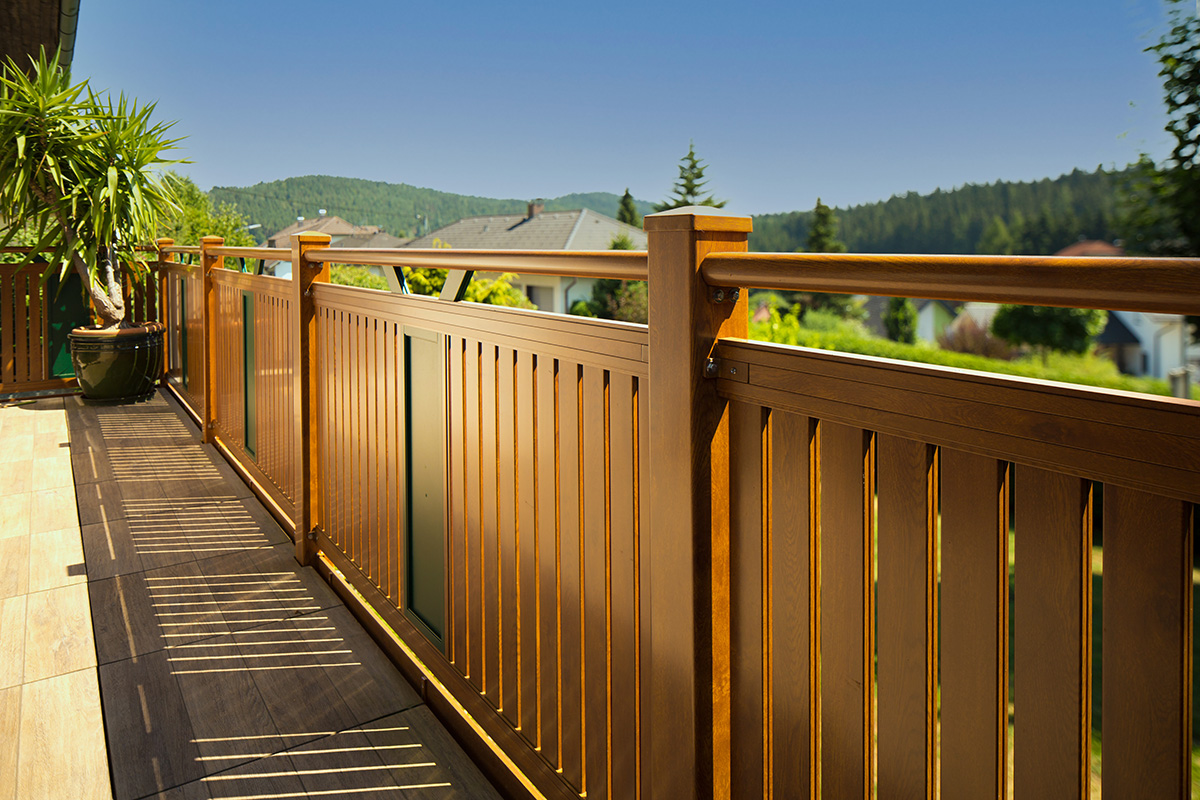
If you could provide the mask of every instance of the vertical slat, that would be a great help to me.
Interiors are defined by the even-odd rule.
[[[653,684],[650,674],[652,629],[650,623],[652,610],[650,534],[651,480],[652,463],[649,441],[649,380],[640,376],[635,383],[637,397],[634,405],[637,416],[635,463],[635,483],[637,494],[635,545],[635,583],[638,592],[635,607],[637,623],[637,651],[638,790],[640,798],[651,798],[653,778],[651,772],[651,695]]]
[[[1022,800],[1034,798],[1085,798],[1089,795],[1091,582],[1091,484],[1078,478],[1022,465],[1016,468],[1015,509],[1017,561],[1014,592],[1015,635],[1014,682],[1015,729],[1014,734],[1014,795]]]
[[[480,391],[481,408],[480,415],[481,429],[480,444],[482,544],[481,555],[481,589],[484,602],[482,639],[483,647],[483,693],[497,709],[502,705],[499,681],[500,658],[499,653],[501,640],[499,595],[500,591],[498,509],[498,458],[497,347],[484,342],[481,356]]]
[[[468,603],[467,634],[468,675],[477,690],[483,690],[484,621],[483,617],[485,585],[482,576],[481,448],[480,343],[468,340],[465,353],[465,382],[464,403],[467,423],[465,427],[467,532],[466,569]]]
[[[517,629],[518,609],[516,509],[516,458],[515,437],[518,427],[514,409],[514,385],[515,353],[511,348],[498,349],[496,394],[497,404],[498,490],[497,495],[499,551],[499,579],[497,584],[499,607],[499,646],[500,666],[499,696],[504,715],[514,727],[521,725],[518,698],[519,674],[517,670]]]
[[[15,343],[14,318],[17,306],[18,286],[18,273],[15,268],[8,267],[3,271],[3,282],[0,286],[0,367],[2,371],[0,378],[5,385],[12,385],[16,379]]]
[[[355,327],[356,356],[354,362],[354,383],[356,398],[353,414],[355,422],[354,450],[355,454],[355,501],[354,505],[355,523],[354,555],[356,563],[365,571],[369,568],[366,557],[368,518],[368,441],[371,437],[368,423],[369,371],[368,329],[369,321],[365,314],[355,314]]]
[[[1103,790],[1106,797],[1188,798],[1190,789],[1193,695],[1193,522],[1194,506],[1180,501],[1108,484],[1104,486],[1103,701]]]
[[[335,348],[340,357],[337,364],[338,380],[338,455],[338,534],[336,541],[343,552],[349,552],[350,548],[350,454],[350,436],[352,428],[350,369],[352,356],[351,313],[343,310],[337,312],[338,322],[338,341]]]
[[[935,449],[924,443],[880,434],[876,443],[878,510],[877,665],[878,717],[878,796],[882,798],[933,798],[936,790],[935,772],[936,615],[936,566],[935,529],[937,510]]]
[[[538,743],[538,649],[537,536],[535,462],[534,356],[527,352],[521,352],[517,354],[516,375],[516,406],[517,512],[518,562],[518,614],[520,731],[527,742],[535,748]]]
[[[390,361],[392,378],[389,382],[393,396],[391,401],[394,451],[393,457],[394,475],[393,479],[394,517],[390,530],[393,571],[392,596],[398,607],[403,605],[407,585],[405,535],[409,499],[406,491],[408,470],[407,454],[408,420],[406,386],[406,366],[403,333],[400,325],[392,325],[390,341],[392,346]],[[451,609],[462,606],[461,595],[452,598]],[[461,340],[459,340],[459,362],[461,365]],[[461,385],[461,368],[458,377]],[[459,434],[461,439],[461,414]],[[447,411],[448,421],[451,414]]]
[[[821,671],[822,701],[821,783],[823,796],[842,798],[868,798],[872,788],[872,632],[872,506],[868,499],[873,488],[871,436],[857,428],[822,421],[820,433],[820,536],[822,588],[821,609]]]
[[[561,761],[563,773],[571,785],[582,791],[584,709],[582,703],[582,640],[581,635],[582,593],[581,579],[582,499],[580,489],[582,446],[580,439],[581,383],[581,367],[575,363],[561,362],[558,379],[559,504],[560,552],[560,598],[561,684],[560,695]]]
[[[765,502],[763,466],[769,452],[764,448],[765,423],[763,407],[732,401],[729,406],[730,564],[730,722],[731,789],[733,798],[760,798],[765,795],[766,751],[764,710],[768,688],[764,681],[764,667],[770,642],[765,633],[764,600],[769,589],[765,582],[764,558],[766,553],[764,534],[764,514],[768,508]]]
[[[634,382],[631,376],[611,372],[609,379],[610,522],[611,660],[611,689],[609,695],[611,758],[612,767],[609,794],[611,798],[632,798],[636,797],[637,757],[637,665],[636,504]]]
[[[536,360],[536,442],[537,520],[538,542],[537,567],[539,651],[539,685],[538,689],[539,745],[543,757],[555,768],[560,768],[559,703],[560,695],[559,578],[558,473],[557,405],[558,363],[549,356],[539,355]]]
[[[608,487],[606,435],[606,377],[603,369],[587,366],[583,372],[582,396],[583,414],[583,473],[581,477],[583,496],[584,527],[582,540],[583,570],[583,652],[582,663],[585,712],[585,789],[590,797],[608,798],[608,716],[607,693],[609,665],[608,626],[609,617],[607,491]]]
[[[28,367],[29,380],[34,381],[44,380],[50,377],[46,368],[46,360],[44,356],[42,336],[44,324],[45,298],[45,291],[39,284],[39,276],[31,271],[29,277],[28,314],[29,314],[27,351],[26,356]]]
[[[449,658],[463,675],[468,674],[466,634],[467,630],[467,510],[466,506],[468,489],[465,474],[466,395],[464,385],[464,342],[460,336],[450,336],[449,390],[450,394],[447,422],[449,429],[449,522],[451,575],[450,634],[447,638]]]
[[[768,615],[766,628],[769,639],[766,651],[770,697],[769,714],[769,781],[766,796],[779,800],[805,800],[815,796],[816,728],[812,707],[816,651],[812,644],[815,583],[813,577],[815,538],[811,529],[812,475],[810,419],[775,410],[770,415],[769,476],[770,506],[767,571]]]
[[[939,452],[941,492],[941,651],[940,774],[942,797],[969,800],[994,800],[1007,794],[1008,586],[1008,466],[993,459],[944,448]]]
[[[393,323],[381,321],[380,374],[381,395],[379,400],[380,416],[378,435],[382,438],[382,450],[380,482],[381,492],[381,507],[380,542],[381,564],[380,586],[386,596],[398,605],[397,584],[395,569],[395,545],[399,528],[397,512],[401,487],[397,479],[397,459],[404,446],[397,429],[397,376],[395,355],[396,333],[397,326]]]

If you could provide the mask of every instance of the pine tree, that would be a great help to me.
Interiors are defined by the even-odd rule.
[[[693,205],[722,208],[727,201],[716,201],[711,193],[706,197],[701,197],[701,189],[707,182],[704,178],[705,165],[695,156],[694,143],[689,142],[689,152],[680,160],[679,177],[673,190],[673,196],[653,208],[657,212]]]
[[[911,344],[915,343],[918,318],[915,306],[909,298],[891,297],[888,302],[887,309],[883,318],[884,325],[889,339],[903,343]]]
[[[805,248],[808,252],[835,253],[846,252],[846,246],[837,238],[838,224],[836,214],[818,198],[814,210]]]
[[[642,222],[637,210],[631,194],[627,187],[621,199],[616,218],[619,221],[635,227],[642,227]]]
[[[1175,138],[1175,146],[1163,169],[1167,203],[1175,212],[1176,222],[1183,237],[1183,249],[1190,255],[1200,255],[1200,219],[1196,212],[1200,205],[1200,12],[1192,16],[1180,0],[1171,0],[1172,6],[1169,18],[1171,29],[1157,44],[1147,49],[1155,52],[1161,66],[1159,74],[1164,80],[1164,97],[1168,114],[1167,132]]]
[[[818,198],[813,211],[805,248],[797,250],[818,253],[842,253],[847,251],[846,245],[837,238],[838,224],[835,212]],[[861,319],[866,315],[862,305],[849,295],[812,292],[800,294],[797,299],[801,309],[801,318],[807,310],[828,310],[841,317]]]

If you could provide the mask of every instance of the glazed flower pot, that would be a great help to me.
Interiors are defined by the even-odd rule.
[[[163,361],[163,325],[154,321],[143,326],[110,330],[99,330],[92,328],[77,328],[69,334],[71,355],[76,377],[86,398],[104,400],[129,399],[144,397],[153,391],[162,373]]]

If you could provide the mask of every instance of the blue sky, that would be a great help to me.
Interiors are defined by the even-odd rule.
[[[207,0],[202,3],[141,0],[83,0],[73,72],[100,87],[158,101],[161,116],[177,120],[190,175],[202,186],[244,185],[310,173],[350,176],[492,197],[552,197],[571,192],[631,190],[640,200],[667,197],[690,139],[708,166],[709,187],[737,213],[762,213],[811,208],[817,197],[839,207],[968,183],[1053,177],[1077,167],[1122,166],[1144,151],[1159,159],[1169,151],[1157,66],[1144,50],[1163,30],[1162,0],[1054,0],[862,2],[555,2],[310,2],[306,0]]]

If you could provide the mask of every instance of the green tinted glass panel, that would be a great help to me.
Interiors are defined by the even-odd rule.
[[[72,329],[90,324],[91,318],[78,273],[72,270],[61,283],[57,275],[51,277],[46,286],[46,293],[48,310],[47,327],[50,370],[53,377],[69,377],[75,374],[70,354],[68,335]]]
[[[242,292],[243,339],[243,381],[244,449],[253,457],[256,453],[256,388],[254,295],[249,292]]]
[[[444,338],[436,333],[406,328],[404,332],[408,494],[406,547],[407,585],[406,610],[432,640],[443,647],[445,624],[445,530],[444,515],[445,367]]]

